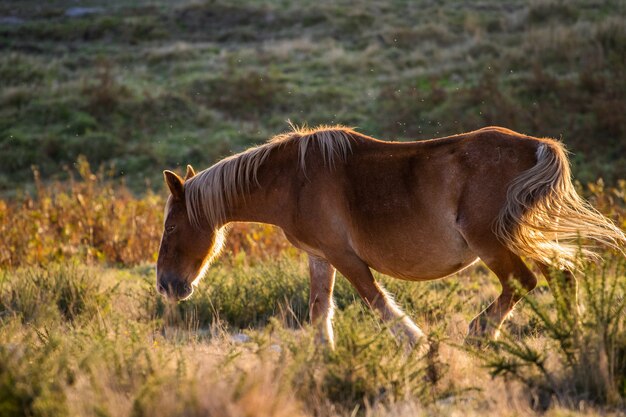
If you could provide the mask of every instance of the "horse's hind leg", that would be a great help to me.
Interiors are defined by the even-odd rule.
[[[335,279],[335,268],[324,259],[309,254],[310,290],[309,309],[311,322],[318,327],[318,338],[329,343],[331,347],[334,347],[334,339],[332,325],[332,319],[334,307],[332,297]]]
[[[368,306],[378,312],[383,320],[392,324],[391,329],[398,336],[403,333],[406,337],[411,345],[416,345],[426,341],[425,335],[422,331],[393,301],[379,284],[375,280],[368,265],[355,255],[351,254],[345,254],[339,259],[332,259],[333,264],[351,283]]]
[[[570,270],[553,270],[546,264],[539,262],[535,262],[545,277],[552,292],[555,294],[555,298],[560,299],[565,303],[567,308],[575,315],[579,316],[578,293],[578,285],[575,277]],[[560,297],[556,296],[557,291],[560,293]]]
[[[520,299],[528,292],[535,288],[537,280],[533,273],[529,270],[520,257],[505,249],[503,249],[498,256],[493,256],[481,258],[486,265],[497,275],[502,287],[502,292],[498,298],[475,318],[470,323],[468,337],[482,336],[489,336],[494,338],[498,337],[500,327],[506,318]]]

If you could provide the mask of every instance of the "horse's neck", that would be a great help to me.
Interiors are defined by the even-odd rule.
[[[251,181],[249,187],[240,193],[232,204],[225,208],[225,222],[255,222],[272,224],[282,226],[288,211],[289,204],[290,184],[296,174],[295,169],[297,165],[287,158],[275,156],[271,154],[259,169],[257,173],[257,181]]]

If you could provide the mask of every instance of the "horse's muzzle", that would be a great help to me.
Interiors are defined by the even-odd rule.
[[[173,301],[179,301],[184,300],[190,297],[193,292],[193,288],[191,284],[187,284],[187,283],[179,279],[166,276],[160,279],[157,279],[157,289],[159,293],[165,296],[169,299]]]

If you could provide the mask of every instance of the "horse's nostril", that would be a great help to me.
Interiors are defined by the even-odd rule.
[[[157,280],[156,288],[159,293],[169,299],[179,301],[188,298],[194,290],[192,285],[177,277],[172,275],[165,275],[159,277]]]
[[[179,295],[179,296],[181,300],[188,299],[192,294],[194,290],[193,286],[189,284],[185,284],[183,288],[184,289],[184,293]]]

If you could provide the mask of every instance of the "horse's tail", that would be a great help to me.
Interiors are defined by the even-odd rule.
[[[593,257],[597,256],[588,245],[584,245],[580,238],[602,244],[617,250],[624,254],[623,248],[626,244],[626,234],[578,195],[571,180],[571,173],[566,151],[561,143],[551,140],[542,140],[536,151],[537,162],[533,167],[523,172],[510,183],[507,192],[506,202],[495,222],[494,230],[499,239],[513,252],[537,261],[563,268],[573,269],[578,266],[581,257]]]

